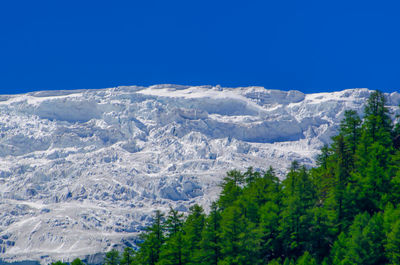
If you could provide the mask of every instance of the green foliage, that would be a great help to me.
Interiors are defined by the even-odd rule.
[[[296,265],[317,265],[316,260],[307,252],[306,252],[296,261]]]
[[[162,265],[179,265],[186,264],[187,260],[185,260],[184,253],[185,249],[183,237],[181,231],[178,232],[170,235],[167,240],[165,244],[162,248],[160,254],[160,258],[158,262],[155,264]]]
[[[394,138],[400,129],[393,129],[383,94],[378,91],[372,93],[366,105],[362,121],[355,111],[346,111],[337,136],[333,137],[331,146],[324,146],[317,158],[317,168],[307,169],[294,160],[283,181],[279,180],[271,167],[265,172],[257,172],[252,167],[243,173],[237,170],[229,171],[221,184],[221,193],[219,198],[212,206],[207,215],[199,205],[193,205],[185,216],[171,208],[165,221],[161,212],[156,212],[153,222],[141,236],[142,242],[134,254],[131,249],[126,249],[122,255],[121,264],[222,265],[235,265],[282,264],[286,265],[309,264],[335,265],[362,264],[370,265],[381,264],[400,264],[400,152],[393,146]],[[118,254],[111,255],[107,254],[106,264],[118,264]]]
[[[386,101],[383,93],[379,91],[374,91],[370,96],[368,100],[364,111],[365,117],[364,125],[367,135],[372,138],[374,142],[379,141],[386,140],[381,138],[383,133],[387,132],[391,132],[393,128],[392,121],[389,115],[388,116],[389,112],[385,105]]]
[[[195,254],[196,258],[195,260],[198,264],[207,265],[217,265],[221,258],[221,241],[219,232],[221,225],[221,216],[220,212],[216,203],[213,203],[209,215],[205,220],[205,222],[201,237],[200,246],[197,250]]]
[[[280,259],[274,259],[270,261],[269,261],[267,265],[280,265],[281,264]]]
[[[120,256],[118,251],[114,249],[106,253],[105,263],[103,264],[108,265],[118,265],[120,262]]]
[[[359,264],[388,264],[384,254],[384,238],[385,238],[383,226],[383,217],[380,213],[370,217],[369,213],[364,213],[356,216],[356,217],[347,235],[341,234],[333,249],[333,258],[334,264]]]
[[[186,251],[182,228],[183,226],[183,214],[179,213],[171,207],[165,225],[167,233],[166,242],[162,245],[160,253],[158,262],[155,264],[162,265],[179,265],[186,264],[186,261],[184,253]]]
[[[134,256],[133,260],[135,264],[145,264],[154,265],[159,259],[161,248],[165,240],[164,231],[164,216],[160,211],[156,211],[153,220],[153,224],[147,228],[145,232],[141,234],[140,238],[142,239],[142,243],[138,244],[140,248]],[[128,251],[124,252],[124,257],[123,257],[126,261],[128,258],[128,254],[130,259],[130,249]]]
[[[222,259],[221,264],[257,264],[257,254],[259,250],[260,242],[260,236],[256,229],[255,224],[250,222],[243,214],[243,212],[239,206],[234,205],[228,208],[222,213],[221,226],[221,230],[220,234],[221,238],[221,247]]]
[[[340,126],[340,135],[342,135],[345,141],[347,146],[353,155],[355,154],[357,146],[358,146],[361,135],[361,126],[362,122],[356,111],[352,110],[347,110],[344,114],[344,118],[341,123]]]
[[[205,222],[205,215],[202,207],[196,204],[190,208],[189,214],[187,217],[185,222],[183,226],[183,239],[185,246],[185,250],[182,254],[185,256],[184,260],[187,260],[187,264],[197,264],[201,261],[195,252],[200,248],[200,244],[202,237],[202,232],[204,228]]]
[[[61,262],[63,261],[59,261],[51,263],[51,265],[66,265],[68,264]]]
[[[259,230],[261,234],[261,242],[260,257],[265,261],[270,260],[279,256],[280,255],[276,255],[281,252],[281,242],[278,237],[279,233],[280,209],[279,205],[273,202],[274,201],[269,201],[259,208],[260,219]]]
[[[134,250],[132,248],[128,247],[127,246],[124,250],[123,254],[122,252],[122,257],[120,263],[122,265],[131,265],[133,263],[134,259]],[[77,263],[76,265],[78,265]]]
[[[386,252],[386,256],[391,264],[400,264],[400,220],[397,220],[396,222],[392,224],[391,229],[387,236],[387,241],[385,247]]]
[[[295,261],[294,263],[293,259],[285,258],[283,265],[295,265]]]
[[[328,160],[331,154],[331,152],[328,145],[324,145],[321,149],[321,154],[318,155],[316,160],[318,167],[319,165],[322,169],[326,170],[328,165]]]
[[[218,201],[218,204],[221,209],[225,209],[235,201],[237,200],[242,191],[242,186],[244,182],[244,176],[240,172],[236,170],[233,170],[228,172],[226,177],[224,177],[222,184],[222,189],[221,194]]]
[[[71,263],[71,265],[83,265],[86,263],[82,262],[79,258],[74,259]]]
[[[316,192],[308,172],[304,167],[298,168],[295,164],[292,168],[283,182],[284,187],[283,192],[284,195],[282,200],[283,208],[280,217],[279,237],[282,241],[283,254],[286,256],[298,256],[306,250],[308,246],[308,241],[310,234],[312,216],[310,210],[316,202]]]

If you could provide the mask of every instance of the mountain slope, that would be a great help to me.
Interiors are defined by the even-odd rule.
[[[298,91],[267,90],[261,87],[229,88],[202,86],[157,85],[150,87],[121,87],[98,90],[54,91],[35,92],[22,95],[3,95],[0,99],[0,257],[10,261],[40,258],[44,263],[54,259],[70,258],[103,252],[118,244],[132,243],[140,230],[148,223],[154,209],[166,210],[171,206],[184,211],[192,204],[199,203],[207,207],[216,198],[219,191],[218,183],[228,169],[244,169],[252,165],[255,169],[266,169],[271,165],[282,174],[293,159],[310,166],[320,147],[331,140],[346,109],[354,109],[361,113],[363,104],[371,91],[364,89],[354,89],[331,93],[305,94]],[[389,107],[395,112],[400,101],[400,93],[387,94]]]

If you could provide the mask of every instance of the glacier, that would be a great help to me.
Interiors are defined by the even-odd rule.
[[[271,165],[282,178],[292,161],[296,160],[307,166],[313,166],[319,149],[335,135],[345,110],[353,109],[362,114],[363,106],[372,91],[367,89],[351,89],[329,93],[305,94],[299,91],[283,91],[254,87],[227,88],[219,86],[154,85],[149,87],[125,86],[105,89],[33,92],[25,94],[0,96],[0,259],[7,261],[37,260],[44,264],[57,260],[71,260],[78,256],[96,264],[104,252],[113,248],[134,245],[140,232],[150,221],[155,209],[166,211],[172,207],[184,212],[195,203],[202,205],[207,209],[220,193],[219,183],[227,171],[233,169],[244,170],[250,166],[257,170],[266,170]],[[393,116],[399,113],[400,93],[386,94],[388,106]]]

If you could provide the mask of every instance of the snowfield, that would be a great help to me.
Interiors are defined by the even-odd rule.
[[[6,261],[39,260],[44,264],[58,259],[69,260],[79,257],[95,262],[101,257],[97,254],[118,247],[134,244],[138,234],[150,221],[155,209],[168,210],[170,206],[185,211],[195,203],[208,207],[217,197],[220,190],[218,184],[229,169],[245,170],[249,166],[261,171],[272,165],[281,177],[293,160],[312,167],[317,152],[336,132],[345,110],[354,109],[362,113],[363,105],[371,92],[367,89],[353,89],[330,93],[304,94],[298,91],[267,90],[261,87],[228,88],[205,86],[158,85],[149,87],[130,86],[96,90],[44,91],[25,94],[0,96],[0,258]],[[400,93],[387,94],[388,106],[394,115],[399,112]]]

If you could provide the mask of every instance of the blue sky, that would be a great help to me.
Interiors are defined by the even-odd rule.
[[[100,88],[122,85],[149,85],[163,83],[198,85],[247,86],[256,85],[277,89],[295,89],[305,92],[330,91],[358,87],[366,87],[390,92],[400,90],[400,18],[398,1],[256,1],[209,1],[205,0],[163,1],[145,0],[137,1],[27,1],[0,1],[0,93],[20,93],[34,90]]]

